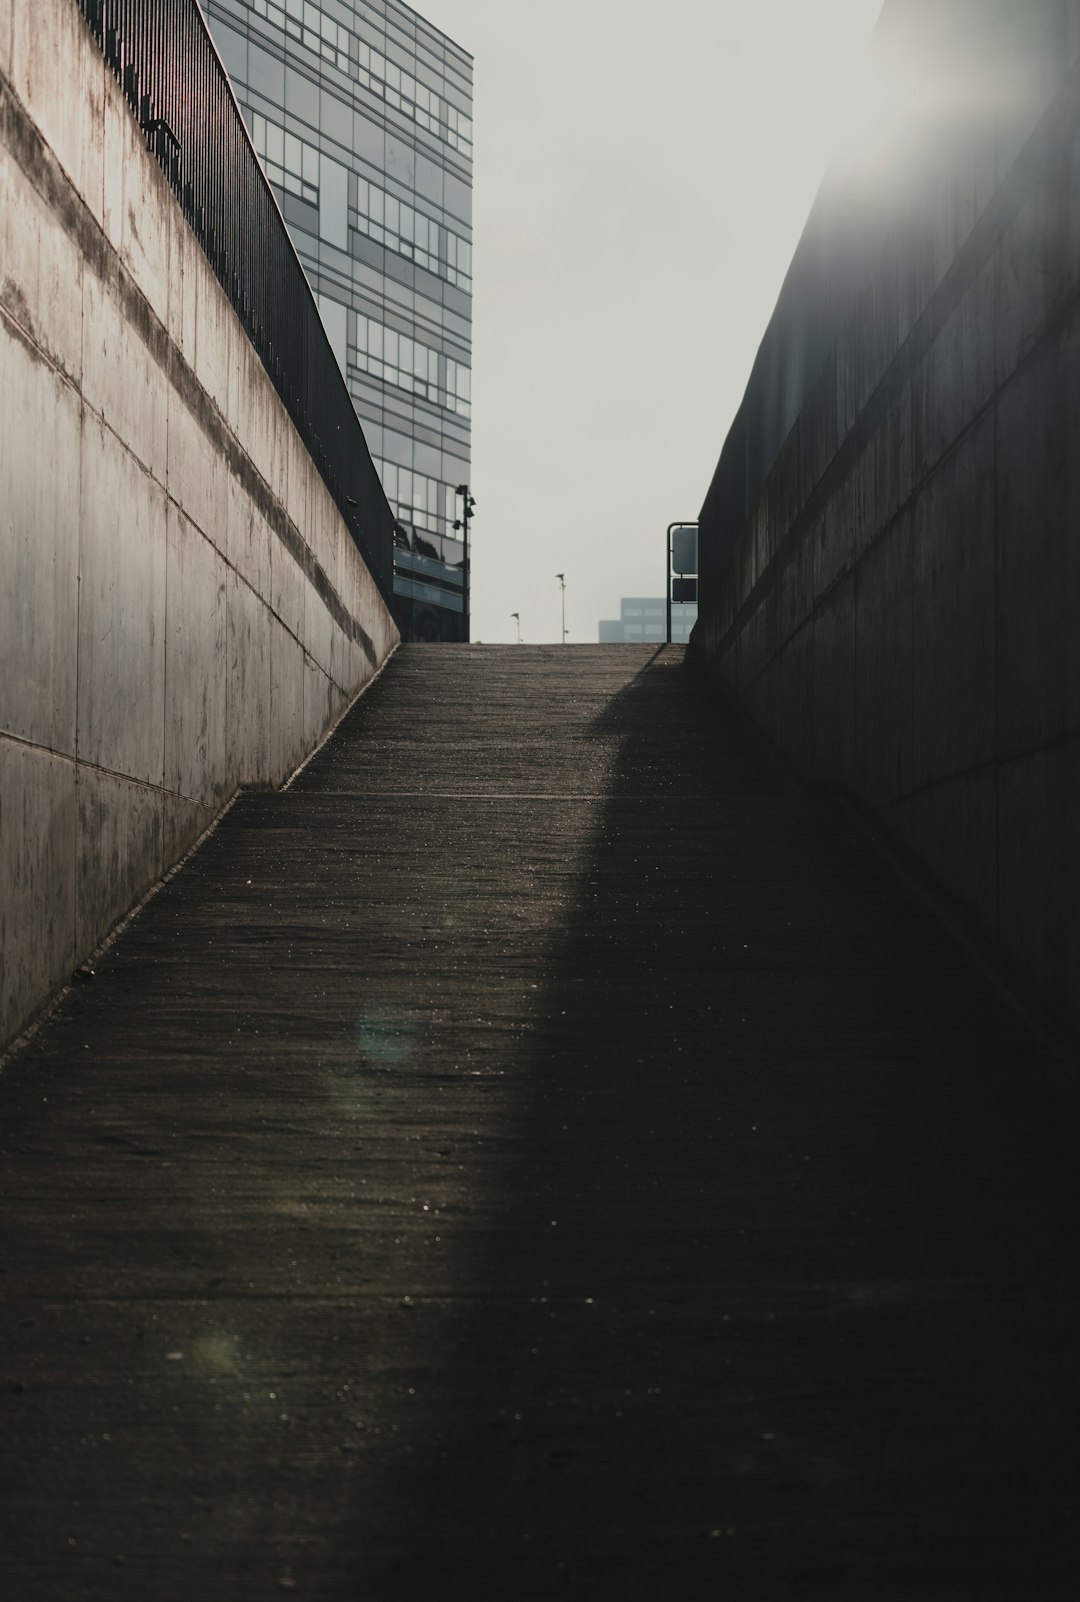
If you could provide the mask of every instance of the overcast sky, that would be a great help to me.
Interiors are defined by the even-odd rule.
[[[472,577],[474,641],[514,640],[517,610],[526,642],[558,640],[560,625],[558,571],[566,571],[569,640],[595,643],[599,618],[617,616],[621,595],[662,595],[666,523],[696,516],[826,161],[839,136],[881,0],[437,0],[419,0],[418,9],[475,57],[473,490],[476,500]]]

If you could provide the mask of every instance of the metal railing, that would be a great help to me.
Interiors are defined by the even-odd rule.
[[[386,602],[391,603],[394,517],[374,467],[344,380],[323,327],[318,309],[274,195],[255,154],[229,79],[196,0],[76,0],[206,255],[329,490]]]

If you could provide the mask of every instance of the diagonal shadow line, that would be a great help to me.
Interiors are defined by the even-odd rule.
[[[398,1530],[377,1561],[359,1564],[373,1598],[457,1594],[531,1602],[563,1594],[776,1597],[1011,1597],[1037,1573],[1040,1595],[1066,1595],[1069,1565],[1063,1494],[1077,1472],[1051,1449],[1061,1406],[1075,1403],[1076,1278],[1069,1233],[1078,1193],[1068,1134],[1076,1095],[1039,1070],[1037,1049],[938,927],[861,843],[789,791],[739,723],[653,659],[606,706],[593,731],[622,741],[610,791],[584,860],[539,1023],[505,1102],[505,1162],[492,1185],[498,1210],[486,1252],[470,1269],[479,1291],[442,1324],[408,1464],[387,1491],[382,1528]]]

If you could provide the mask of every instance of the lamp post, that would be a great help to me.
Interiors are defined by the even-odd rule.
[[[515,620],[517,628],[517,639],[516,643],[521,644],[520,613],[515,611],[509,615]]]
[[[469,494],[469,487],[466,483],[456,487],[455,495],[462,498],[462,516],[454,520],[452,526],[455,531],[461,530],[463,534],[464,555],[463,564],[464,637],[467,643],[470,638],[470,557],[469,526],[476,500]]]
[[[566,589],[565,576],[562,572],[554,576],[560,581],[561,589],[561,618],[562,622],[561,635],[561,643],[565,644],[567,631],[565,621],[565,591]]]

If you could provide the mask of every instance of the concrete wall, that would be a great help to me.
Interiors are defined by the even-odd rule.
[[[736,695],[762,730],[806,777],[843,788],[924,865],[1001,957],[1075,1028],[1080,1020],[1080,9],[1054,0],[890,0],[875,48],[922,92],[918,117],[895,128],[875,164],[838,163],[819,195],[702,511],[702,605],[692,650]]]
[[[294,770],[395,646],[397,632],[338,512],[166,185],[72,0],[0,0],[0,1048],[16,1033],[116,922],[204,830],[241,785],[279,785]]]

